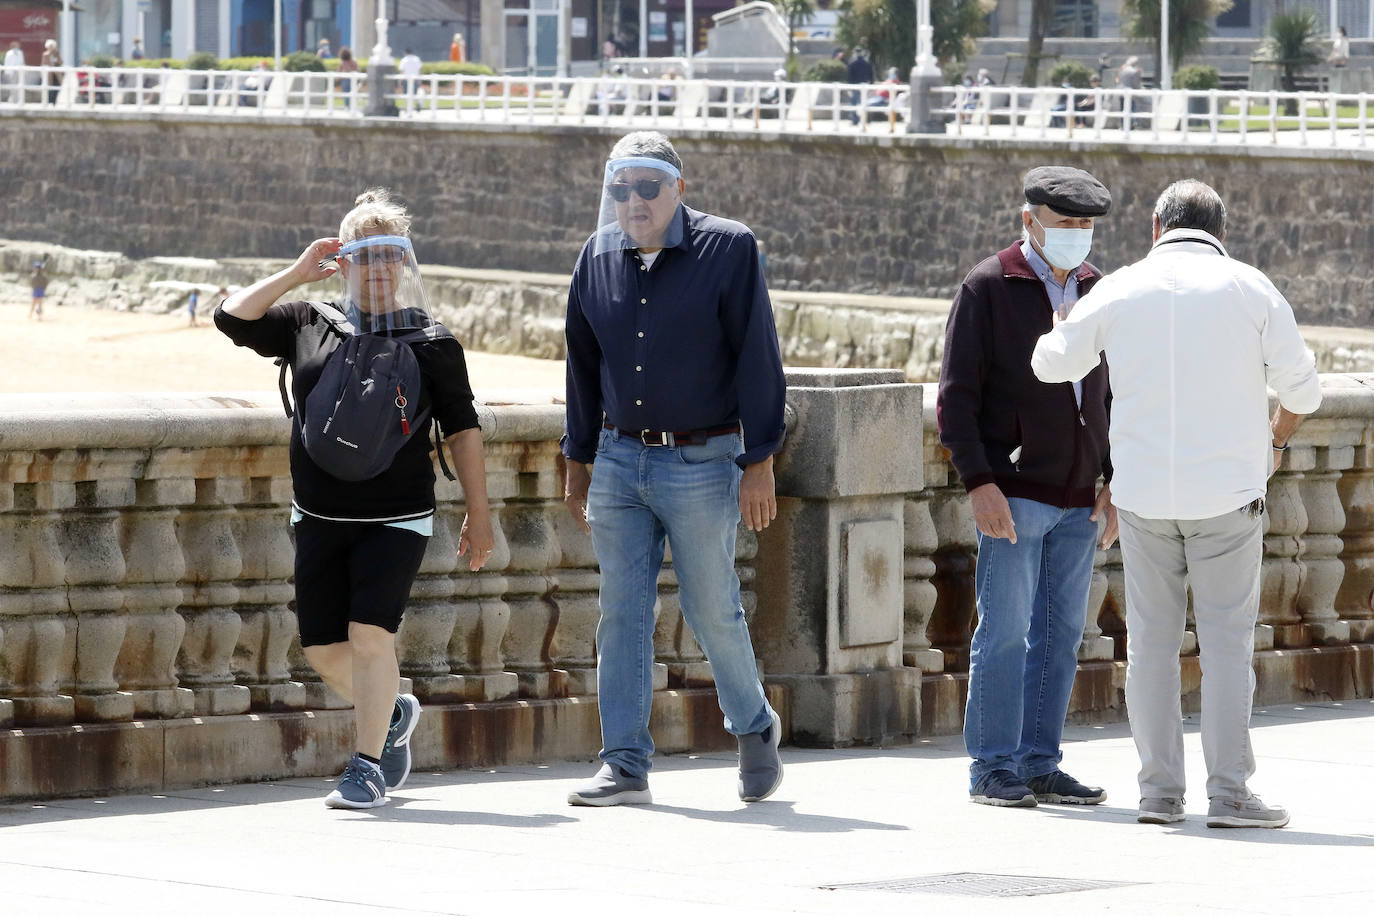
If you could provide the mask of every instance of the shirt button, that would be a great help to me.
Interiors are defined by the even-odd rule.
[[[647,265],[641,264],[639,268],[643,271],[648,269]]]
[[[642,406],[643,401],[637,399],[635,403],[636,403],[637,406]]]
[[[644,337],[644,332],[641,331],[637,333],[637,337],[642,338]]]
[[[647,304],[647,299],[645,298],[641,298],[640,303],[643,304]]]
[[[635,367],[637,372],[641,372],[643,367],[638,365]]]

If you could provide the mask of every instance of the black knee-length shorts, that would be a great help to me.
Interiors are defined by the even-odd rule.
[[[302,647],[347,642],[350,621],[377,626],[394,633],[398,630],[407,599],[422,562],[429,539],[416,532],[375,523],[336,522],[305,516],[295,524],[295,588],[298,622]]]

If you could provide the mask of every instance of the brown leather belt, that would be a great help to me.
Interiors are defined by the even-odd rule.
[[[677,432],[650,430],[633,431],[621,429],[608,421],[603,423],[603,429],[618,431],[621,435],[638,439],[644,446],[659,447],[671,447],[685,445],[704,444],[709,438],[730,434],[739,434],[739,423],[695,430]]]

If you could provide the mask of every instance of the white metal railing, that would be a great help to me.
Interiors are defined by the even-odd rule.
[[[390,76],[385,94],[405,117],[452,123],[486,122],[537,125],[606,124],[777,133],[894,133],[905,130],[910,106],[906,84],[857,85],[756,80],[599,77],[424,76]],[[945,86],[933,90],[932,105],[948,136],[1085,142],[1368,147],[1370,139],[1370,95],[1345,93],[1087,89]],[[166,114],[187,113],[227,117],[358,118],[367,108],[366,74],[212,71],[27,67],[6,69],[0,82],[0,113],[33,108]]]

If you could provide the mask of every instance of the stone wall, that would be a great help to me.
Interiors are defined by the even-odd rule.
[[[0,395],[0,799],[162,789],[193,784],[336,773],[351,750],[352,714],[313,676],[294,637],[285,422],[269,393],[263,402],[229,397]],[[790,370],[787,441],[777,461],[779,521],[758,536],[742,530],[737,555],[746,609],[766,684],[790,742],[824,746],[902,742],[960,728],[974,610],[972,577],[975,543],[969,505],[938,444],[926,390],[891,370]],[[498,544],[489,567],[473,575],[457,563],[454,544],[463,509],[459,487],[441,480],[435,531],[397,640],[401,672],[428,710],[414,738],[417,766],[444,767],[593,757],[599,745],[594,642],[599,575],[590,542],[562,507],[556,406],[480,405]],[[1374,376],[1325,376],[1323,408],[1294,436],[1284,467],[1270,482],[1255,663],[1258,704],[1374,696]],[[671,568],[661,575],[654,641],[654,738],[663,752],[733,747],[721,724],[709,666],[684,625]],[[1122,719],[1125,639],[1120,551],[1099,553],[1071,712],[1080,722]],[[1195,709],[1200,679],[1194,635],[1184,645],[1183,703]]]
[[[568,272],[593,224],[603,160],[618,131],[597,127],[544,129],[420,124],[397,119],[380,123],[226,122],[193,115],[129,118],[97,112],[23,113],[0,119],[0,180],[5,188],[4,231],[7,236],[141,256],[282,257],[334,229],[358,191],[372,184],[392,185],[413,208],[420,262],[468,268]],[[1097,228],[1094,261],[1109,270],[1136,259],[1147,249],[1152,203],[1169,181],[1194,176],[1215,185],[1231,212],[1230,250],[1269,273],[1308,324],[1374,325],[1374,276],[1354,268],[1374,246],[1374,228],[1366,217],[1374,200],[1374,157],[1363,151],[1098,145],[941,138],[768,136],[748,137],[688,131],[674,137],[686,163],[689,203],[749,223],[765,244],[771,278],[777,288],[949,297],[975,262],[1017,237],[1020,175],[1037,164],[1060,163],[1086,167],[1111,186],[1117,207]]]

